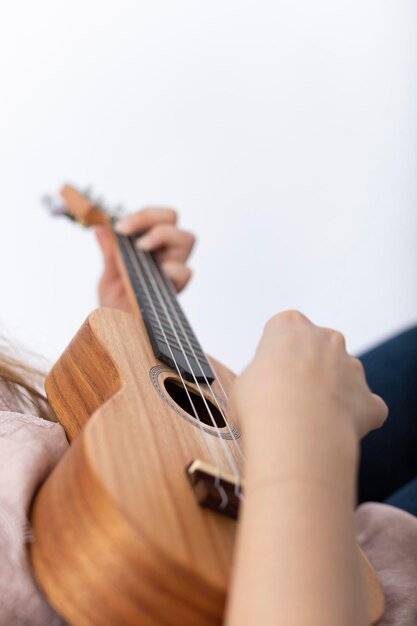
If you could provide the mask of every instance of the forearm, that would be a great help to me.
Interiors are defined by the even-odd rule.
[[[247,476],[245,498],[239,525],[237,549],[226,621],[226,626],[241,626],[257,624],[264,626],[349,626],[366,624],[364,600],[353,523],[356,458],[356,444],[353,437],[316,437],[312,440],[303,440],[303,433],[292,427],[289,414],[283,432],[256,432],[254,428],[246,433],[247,445]]]

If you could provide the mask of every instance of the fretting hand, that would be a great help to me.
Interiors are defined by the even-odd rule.
[[[173,283],[177,292],[181,291],[188,282],[191,276],[191,271],[186,262],[193,248],[195,241],[194,235],[177,227],[177,212],[171,209],[161,208],[144,208],[120,220],[115,228],[120,234],[131,235],[140,232],[145,232],[137,241],[136,245],[145,250],[154,252],[161,263],[164,270]],[[100,226],[95,228],[95,233],[104,257],[104,269],[99,284],[99,295],[100,305],[120,309],[131,313],[131,305],[117,261],[116,251],[112,235],[109,229]]]

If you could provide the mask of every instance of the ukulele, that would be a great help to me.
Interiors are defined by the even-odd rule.
[[[45,393],[71,444],[69,448],[36,495],[30,515],[35,539],[30,546],[30,557],[38,583],[57,612],[72,626],[221,626],[229,581],[239,508],[243,499],[241,478],[244,461],[240,432],[227,395],[235,376],[224,366],[205,354],[180,305],[174,289],[154,255],[135,246],[135,237],[119,235],[112,229],[117,217],[70,185],[65,185],[61,191],[63,203],[60,212],[86,226],[103,225],[112,230],[118,261],[134,314],[104,307],[91,313],[47,377]],[[361,552],[369,602],[369,624],[375,624],[383,614],[384,599],[378,580],[367,559]]]

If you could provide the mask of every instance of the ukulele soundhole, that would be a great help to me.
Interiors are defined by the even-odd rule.
[[[212,427],[222,428],[226,427],[225,421],[217,406],[207,397],[202,398],[202,394],[197,393],[193,388],[185,383],[187,391],[181,383],[175,378],[165,378],[164,385],[166,391],[172,400],[184,411],[194,419],[197,419],[195,413],[202,423]]]
[[[201,383],[200,388],[204,395],[205,401],[196,386],[185,381],[183,382],[175,377],[175,372],[162,366],[158,365],[151,368],[149,372],[150,379],[157,392],[176,414],[193,426],[203,430],[212,436],[228,440],[240,438],[240,433],[236,427],[226,423],[227,418],[227,404],[213,389]],[[183,388],[185,384],[187,391]]]

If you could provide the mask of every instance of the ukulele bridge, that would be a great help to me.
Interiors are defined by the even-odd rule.
[[[196,498],[199,504],[216,512],[227,516],[233,519],[237,519],[238,515],[239,505],[242,498],[242,482],[234,475],[219,469],[201,460],[198,459],[193,461],[187,466],[186,471],[187,477],[194,492]]]

